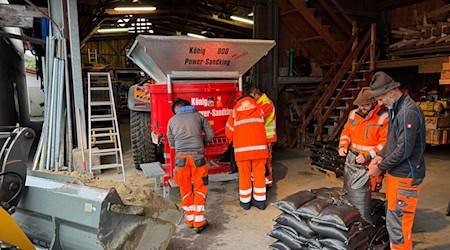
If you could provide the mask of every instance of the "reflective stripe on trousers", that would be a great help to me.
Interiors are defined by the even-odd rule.
[[[205,185],[204,180],[208,175],[208,168],[206,164],[197,168],[192,156],[186,156],[186,163],[184,167],[177,167],[174,176],[174,180],[180,187],[180,194],[182,198],[181,204],[185,212],[185,222],[188,226],[199,227],[203,226],[206,221],[204,217],[204,213],[207,193],[207,185]]]
[[[242,203],[248,203],[251,201],[252,193],[252,185],[253,187],[253,198],[257,201],[261,202],[265,202],[266,198],[265,170],[266,159],[257,159],[259,160],[237,161],[237,165],[239,169],[239,179],[240,201]],[[251,177],[253,174],[253,186]]]

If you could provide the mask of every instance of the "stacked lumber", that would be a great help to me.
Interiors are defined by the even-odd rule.
[[[440,77],[439,84],[442,85],[450,84],[450,56],[449,58],[449,62],[443,63],[442,68],[441,74]]]

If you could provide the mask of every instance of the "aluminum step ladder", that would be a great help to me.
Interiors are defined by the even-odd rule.
[[[88,72],[88,114],[89,136],[89,170],[91,174],[95,170],[110,169],[115,168],[122,173],[124,182],[125,180],[125,173],[123,161],[123,157],[119,129],[116,112],[111,77],[109,73],[105,72]],[[93,165],[93,156],[99,156],[100,160],[100,165]],[[98,146],[98,150],[93,148]]]

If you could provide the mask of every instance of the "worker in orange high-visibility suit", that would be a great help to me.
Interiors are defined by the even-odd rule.
[[[267,187],[272,187],[273,183],[272,159],[273,145],[277,140],[276,129],[276,118],[275,107],[273,103],[266,94],[261,92],[258,88],[252,87],[249,92],[250,96],[254,97],[256,101],[260,106],[263,112],[265,129],[268,145],[269,156],[267,160],[266,167],[267,167],[266,172],[266,179],[265,179]]]
[[[387,200],[386,225],[389,234],[391,249],[400,250],[409,250],[413,248],[412,231],[414,219],[423,180],[426,174],[426,167],[423,155],[425,150],[426,131],[425,126],[424,115],[414,100],[407,94],[399,90],[401,84],[393,80],[390,76],[383,72],[378,72],[373,75],[370,83],[371,95],[378,101],[384,104],[389,110],[390,119],[389,124],[387,141],[384,147],[371,162],[369,166],[368,176],[378,176],[381,172],[386,171],[386,196]]]
[[[260,107],[252,97],[244,97],[236,103],[229,117],[225,129],[228,140],[233,142],[235,157],[239,172],[239,187],[240,205],[246,210],[250,209],[251,205],[255,206],[260,209],[265,209],[266,201],[265,166],[268,155],[267,140],[264,125],[263,113]],[[252,187],[252,175],[253,177],[253,190]]]
[[[371,159],[373,159],[379,151],[381,151],[386,142],[388,125],[388,113],[382,109],[370,95],[370,89],[367,87],[361,90],[354,102],[359,107],[350,112],[348,119],[341,134],[339,145],[339,156],[346,156],[349,148],[353,153],[357,155],[356,162],[365,166],[369,165]],[[371,178],[371,191],[379,191],[382,186],[383,176],[382,175]]]
[[[204,216],[205,205],[206,201],[208,180],[208,169],[204,154],[204,146],[214,138],[214,130],[204,116],[197,111],[187,100],[177,99],[172,106],[172,111],[176,114],[169,121],[168,125],[167,136],[170,147],[175,148],[176,153],[174,177],[174,181],[180,186],[180,191],[182,207],[185,212],[185,222],[188,227],[193,228],[198,233],[205,229],[208,224]],[[202,132],[206,134],[202,138]]]

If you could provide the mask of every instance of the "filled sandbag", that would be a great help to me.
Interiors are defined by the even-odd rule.
[[[341,188],[336,187],[334,188],[327,188],[313,189],[310,191],[316,195],[316,198],[324,199],[331,203],[335,203],[340,200],[343,193]]]
[[[313,238],[314,239],[309,239],[306,245],[307,245],[306,249],[313,250],[322,250],[323,248],[323,246],[317,239]]]
[[[272,205],[284,212],[286,213],[295,215],[295,211],[300,207],[306,203],[314,199],[315,199],[315,195],[311,192],[307,191],[301,191],[296,193],[295,193],[286,197],[279,201],[272,203]]]
[[[343,242],[349,242],[356,234],[360,233],[363,229],[364,228],[361,228],[359,223],[355,223],[351,225],[348,231],[339,229],[340,228],[332,227],[332,226],[311,221],[308,221],[308,225],[312,231],[319,235],[323,238],[330,238],[339,240]]]
[[[385,224],[386,210],[386,203],[385,201],[377,200],[372,200],[372,204],[371,219],[372,224],[377,226],[379,225],[383,225]]]
[[[322,199],[317,199],[317,198],[308,202],[302,206],[298,208],[295,212],[295,214],[303,218],[309,219],[316,218],[321,212],[323,210],[328,206],[332,204],[326,200]]]
[[[388,243],[389,243],[389,237],[386,225],[379,225],[381,226],[374,227],[370,230],[372,231],[368,231],[369,243],[369,247],[375,246],[378,245],[384,245]]]
[[[360,233],[355,236],[348,244],[342,241],[336,239],[328,238],[319,239],[319,241],[322,245],[334,250],[366,250],[368,245],[368,238],[367,234],[363,233]]]
[[[347,205],[343,204],[344,205],[337,206],[333,205],[327,206],[321,211],[319,215],[311,219],[312,221],[327,225],[329,225],[343,230],[348,231],[350,224],[360,221],[360,215],[357,209]]]
[[[302,220],[301,220],[297,217],[293,216],[289,214],[282,214],[278,216],[274,219],[274,220],[277,224],[287,226],[293,228],[299,234],[307,238],[310,238],[314,236],[314,231],[307,225],[306,221]]]
[[[303,247],[303,243],[297,240],[295,235],[293,235],[286,231],[281,228],[275,228],[267,234],[269,236],[283,242],[285,244],[290,248],[293,249],[302,249]]]
[[[291,248],[289,248],[286,244],[281,241],[276,241],[276,242],[270,245],[269,244],[269,249],[276,250],[291,250]]]

